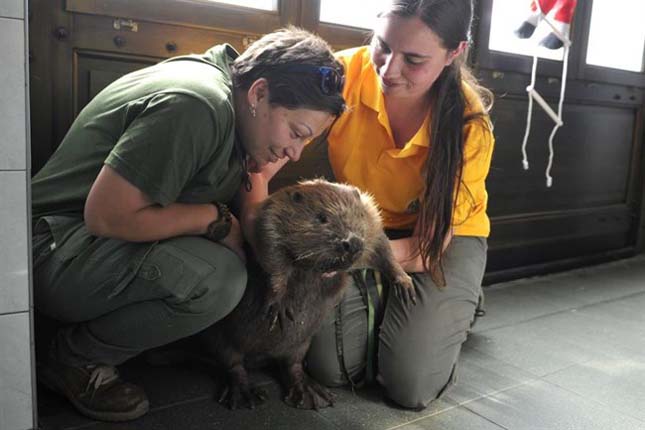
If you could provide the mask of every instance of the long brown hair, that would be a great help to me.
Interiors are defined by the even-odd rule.
[[[431,104],[430,111],[432,115],[429,131],[431,146],[424,166],[425,186],[420,199],[420,211],[417,223],[417,233],[419,237],[419,253],[422,257],[424,269],[430,273],[434,282],[439,286],[445,286],[445,281],[442,266],[442,255],[444,243],[451,230],[456,197],[462,186],[462,174],[464,158],[464,139],[463,128],[469,121],[481,121],[488,122],[487,114],[492,104],[492,95],[490,91],[480,86],[465,64],[463,58],[459,57],[444,69],[433,85],[428,95]],[[472,0],[392,0],[388,9],[379,16],[391,14],[405,18],[418,17],[441,39],[444,48],[450,51],[457,49],[462,41],[471,41],[471,28],[473,13]],[[463,84],[470,86],[479,96],[484,111],[466,116],[465,112],[468,102],[464,93]]]

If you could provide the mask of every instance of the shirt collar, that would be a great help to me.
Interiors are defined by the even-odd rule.
[[[368,57],[367,65],[364,65],[363,81],[361,87],[361,95],[360,100],[362,104],[374,111],[378,114],[378,121],[388,132],[390,138],[394,141],[386,111],[384,97],[379,84],[377,75],[370,62]],[[428,128],[430,124],[430,119],[428,115],[422,125],[415,135],[410,139],[403,148],[389,150],[390,155],[401,158],[416,154],[419,147],[429,148],[429,133]],[[369,66],[369,70],[364,69]]]

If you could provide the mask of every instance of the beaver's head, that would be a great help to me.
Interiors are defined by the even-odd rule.
[[[271,216],[266,218],[271,225],[266,240],[275,240],[290,258],[294,266],[322,272],[347,271],[373,244],[373,239],[382,230],[379,212],[370,196],[349,185],[331,183],[320,179],[301,183],[280,190],[272,195],[264,208]]]

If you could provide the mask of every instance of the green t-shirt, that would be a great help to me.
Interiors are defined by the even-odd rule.
[[[124,76],[111,84],[97,95],[79,114],[59,147],[46,164],[32,180],[33,219],[48,215],[65,215],[82,217],[85,201],[93,182],[104,164],[108,165],[157,203],[164,206],[174,202],[190,203],[229,202],[240,187],[242,176],[241,161],[235,150],[235,115],[233,105],[232,81],[229,64],[239,54],[229,45],[217,45],[202,55],[178,57]]]

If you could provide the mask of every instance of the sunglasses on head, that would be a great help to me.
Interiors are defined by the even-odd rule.
[[[344,84],[344,76],[340,71],[335,68],[327,66],[319,66],[308,64],[290,64],[285,66],[283,70],[289,72],[295,72],[310,73],[314,72],[319,73],[321,77],[320,86],[321,90],[325,95],[329,95],[342,92]]]

